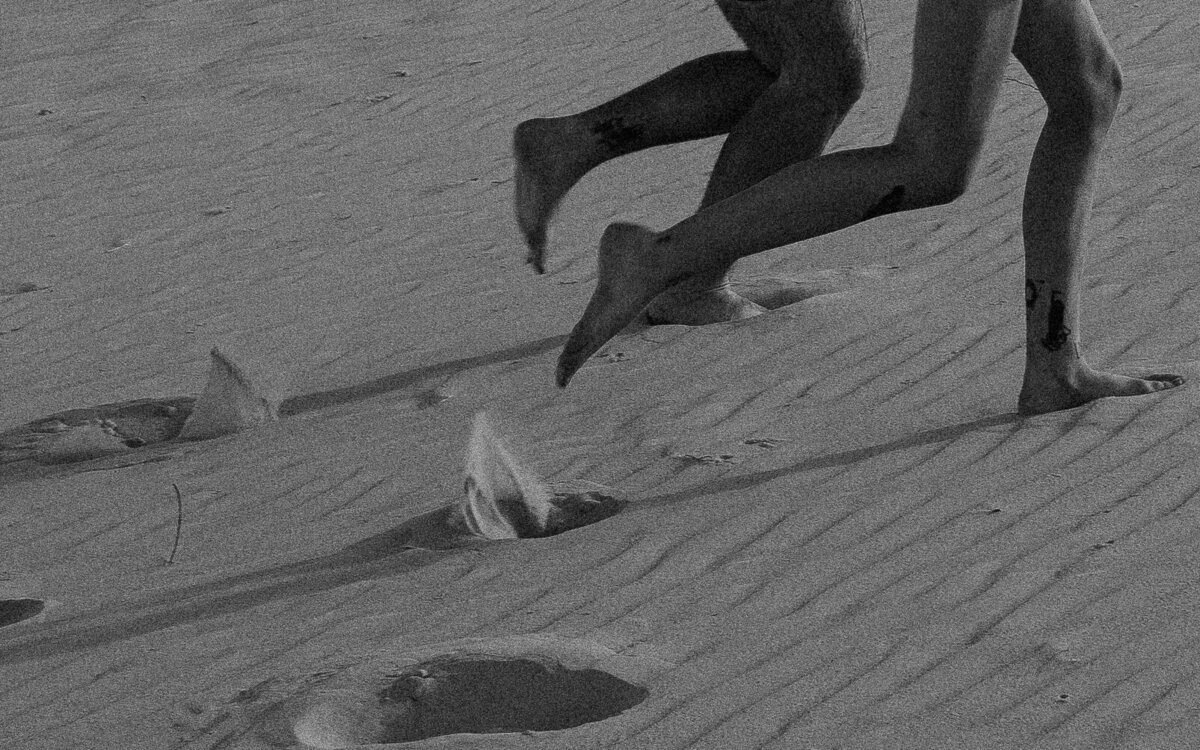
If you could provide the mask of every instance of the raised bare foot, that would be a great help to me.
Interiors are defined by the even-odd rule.
[[[583,144],[571,118],[530,119],[519,124],[514,131],[513,146],[515,165],[515,210],[517,222],[529,249],[526,259],[540,275],[545,272],[544,264],[548,227],[561,200],[568,191],[591,167]]]
[[[605,230],[598,252],[598,283],[582,317],[572,331],[557,363],[556,383],[565,388],[573,375],[590,356],[638,316],[650,300],[676,281],[653,262],[654,232],[640,226],[624,223],[614,223]]]
[[[728,282],[716,286],[706,285],[702,287],[691,279],[685,279],[654,298],[646,309],[647,320],[651,325],[662,324],[701,325],[747,319],[762,314],[767,309],[733,291]]]
[[[1027,362],[1023,384],[1019,399],[1019,413],[1028,416],[1073,408],[1097,399],[1106,397],[1144,395],[1178,386],[1186,381],[1183,377],[1172,374],[1155,374],[1142,377],[1132,377],[1093,370],[1081,359],[1069,365],[1055,367],[1049,363]]]

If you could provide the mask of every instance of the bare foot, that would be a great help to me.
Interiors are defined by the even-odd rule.
[[[747,319],[762,314],[767,309],[734,292],[728,282],[715,286],[707,285],[702,288],[691,279],[685,279],[654,298],[646,309],[646,316],[650,325],[662,324],[701,325]]]
[[[598,283],[582,317],[572,331],[558,361],[555,380],[560,387],[566,387],[573,375],[591,355],[637,317],[651,299],[671,285],[679,277],[671,278],[652,262],[654,233],[641,226],[619,222],[608,226],[601,240],[598,255]]]
[[[548,227],[561,200],[571,187],[590,169],[584,147],[569,117],[549,119],[533,119],[520,123],[514,131],[513,148],[515,163],[515,212],[518,225],[529,248],[526,259],[540,275],[545,272],[544,263]]]
[[[1132,377],[1093,370],[1081,360],[1075,360],[1071,365],[1054,367],[1049,363],[1027,363],[1023,385],[1019,398],[1019,414],[1028,416],[1073,408],[1103,397],[1145,395],[1181,385],[1185,380],[1182,376],[1170,374],[1155,374],[1144,377]]]

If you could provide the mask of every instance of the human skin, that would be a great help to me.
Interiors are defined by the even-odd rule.
[[[1074,407],[1097,398],[1150,393],[1183,383],[1177,375],[1130,377],[1094,370],[1082,358],[1079,347],[1080,272],[1098,155],[1119,97],[1120,72],[1087,0],[920,0],[915,23],[912,82],[893,142],[884,146],[844,151],[794,164],[658,234],[633,224],[611,224],[600,243],[598,287],[560,356],[555,380],[564,387],[586,359],[626,325],[657,294],[697,268],[722,266],[742,257],[837,230],[882,214],[948,203],[963,194],[969,182],[999,90],[1010,49],[1034,78],[1050,110],[1031,163],[1023,209],[1027,286],[1027,353],[1018,411],[1027,415]]]
[[[733,195],[786,166],[819,155],[837,127],[861,94],[866,76],[866,41],[858,0],[721,0],[722,9],[748,45],[748,51],[714,53],[688,62],[608,102],[575,115],[524,121],[514,131],[515,205],[518,223],[529,247],[528,260],[540,274],[544,271],[548,228],[559,203],[572,186],[590,170],[612,159],[656,146],[727,134],[699,207],[704,208]],[[731,261],[694,270],[648,306],[649,321],[698,325],[746,318],[761,313],[763,308],[735,294],[728,285]]]

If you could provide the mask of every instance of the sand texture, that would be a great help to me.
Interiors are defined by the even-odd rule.
[[[1200,20],[1192,0],[1094,3],[1125,70],[1125,91],[1094,204],[1082,335],[1092,364],[1127,373],[1177,372],[1191,379],[1183,388],[1025,419],[1015,414],[1024,351],[1020,208],[1026,166],[1045,111],[1027,75],[1013,62],[973,187],[954,205],[888,217],[739,263],[738,287],[789,304],[735,325],[646,327],[615,338],[562,391],[553,386],[554,360],[594,286],[596,240],[616,219],[665,228],[694,210],[720,142],[713,139],[639,154],[602,166],[579,183],[562,208],[543,277],[531,273],[512,214],[511,130],[518,121],[587,108],[692,57],[738,45],[711,3],[182,0],[78,3],[7,3],[0,26],[0,201],[6,234],[0,245],[0,431],[95,405],[200,397],[214,346],[238,364],[237,378],[270,390],[246,430],[214,439],[136,444],[97,421],[62,450],[72,460],[0,462],[0,747],[7,750],[340,747],[390,742],[416,748],[614,748],[743,750],[1191,749],[1200,735],[1200,260]],[[481,410],[529,473],[554,491],[571,482],[618,489],[628,501],[545,537],[483,540],[443,523],[463,501],[465,446]],[[891,136],[907,77],[913,0],[867,0],[873,78],[833,146],[878,145]],[[539,524],[554,521],[542,494]]]

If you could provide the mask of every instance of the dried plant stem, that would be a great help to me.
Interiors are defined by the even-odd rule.
[[[175,493],[177,504],[177,517],[176,532],[172,549],[167,563],[172,564],[176,554],[180,540],[182,524],[182,500],[180,491],[177,484],[172,484]]]

